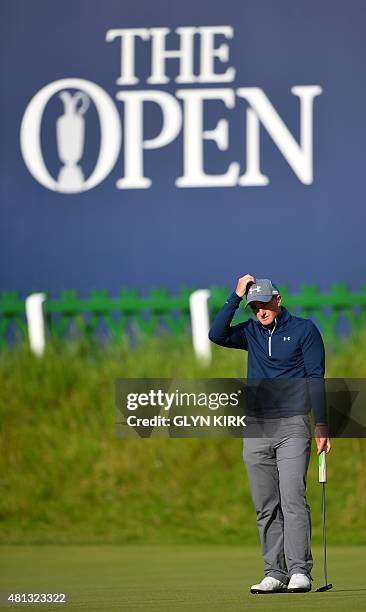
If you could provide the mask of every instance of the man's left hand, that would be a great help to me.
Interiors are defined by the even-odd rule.
[[[331,449],[331,445],[330,438],[328,437],[315,437],[315,439],[317,447],[317,455],[321,455],[320,454],[324,449],[328,455]]]

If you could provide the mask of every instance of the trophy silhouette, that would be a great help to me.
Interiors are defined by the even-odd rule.
[[[81,168],[77,165],[81,158],[83,153],[85,132],[85,121],[83,116],[89,107],[90,99],[85,93],[79,91],[72,95],[69,91],[63,91],[58,95],[64,105],[64,114],[57,119],[56,126],[57,149],[60,160],[63,162],[64,166],[60,169],[57,183],[61,191],[66,192],[77,192],[81,190],[84,180],[84,176]]]

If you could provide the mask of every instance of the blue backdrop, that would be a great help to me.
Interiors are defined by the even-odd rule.
[[[17,289],[24,295],[35,289],[44,289],[56,296],[64,288],[77,288],[83,295],[93,288],[108,288],[113,294],[123,286],[147,290],[157,285],[176,290],[183,286],[234,285],[235,279],[246,272],[286,284],[294,291],[303,283],[318,283],[326,290],[333,282],[346,281],[355,289],[366,279],[364,262],[365,210],[364,200],[366,121],[365,31],[366,5],[363,0],[308,0],[295,3],[291,0],[200,1],[151,0],[3,0],[0,7],[1,85],[0,109],[1,201],[1,268],[0,289]],[[205,173],[224,174],[233,161],[240,163],[240,176],[246,171],[247,104],[235,94],[239,87],[261,88],[296,141],[300,142],[300,103],[290,90],[294,86],[318,85],[323,92],[313,99],[313,182],[306,184],[299,179],[262,123],[260,130],[260,168],[270,178],[267,186],[177,187],[174,181],[183,174],[185,114],[178,135],[164,147],[144,151],[144,174],[153,182],[149,189],[115,187],[124,174],[125,127],[122,101],[116,98],[117,92],[159,90],[167,93],[183,108],[183,101],[176,96],[177,89],[224,88],[234,91],[235,107],[227,109],[222,101],[205,102],[203,130],[213,130],[221,117],[228,120],[228,145],[221,150],[212,139],[203,141]],[[49,83],[68,78],[84,79],[100,86],[113,101],[121,121],[122,144],[115,163],[105,178],[92,189],[73,194],[55,191],[42,185],[27,167],[20,145],[20,128],[27,107],[36,94]],[[232,26],[233,38],[217,35],[214,45],[227,44],[229,57],[214,60],[215,71],[222,74],[230,67],[236,68],[234,81],[186,84],[173,81],[179,72],[178,59],[167,59],[168,84],[148,84],[151,64],[151,40],[136,40],[136,74],[140,81],[133,85],[116,84],[121,68],[121,40],[106,41],[107,31],[120,28],[170,28],[166,46],[177,50],[180,38],[173,31],[180,26]],[[62,164],[57,148],[56,120],[65,112],[57,93],[45,105],[41,127],[41,150],[49,175],[56,180]],[[93,99],[85,118],[85,140],[80,163],[86,178],[93,172],[101,142],[101,129]],[[157,104],[146,103],[144,113],[144,139],[154,138],[162,128],[162,116]],[[199,74],[199,34],[195,35],[194,70]]]

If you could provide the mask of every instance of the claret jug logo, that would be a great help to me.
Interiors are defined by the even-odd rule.
[[[71,192],[81,190],[84,180],[82,169],[77,164],[81,159],[83,150],[85,133],[85,123],[83,117],[89,106],[90,98],[84,93],[79,91],[72,95],[67,90],[60,92],[59,97],[62,101],[64,105],[64,114],[58,118],[56,126],[57,134],[57,145],[59,157],[64,164],[59,173],[57,184],[62,190]],[[80,106],[77,105],[80,100]]]
[[[45,188],[62,193],[78,193],[92,189],[105,180],[116,165],[121,166],[121,176],[116,183],[116,189],[146,189],[152,187],[152,179],[145,175],[144,160],[145,152],[167,146],[182,133],[183,159],[181,175],[175,178],[175,187],[184,188],[266,186],[271,178],[261,171],[260,142],[261,127],[265,130],[300,182],[309,186],[313,181],[313,114],[314,98],[323,93],[320,85],[294,85],[290,93],[299,100],[299,143],[295,138],[263,90],[257,87],[230,87],[236,76],[236,68],[230,64],[229,40],[235,35],[231,26],[178,27],[174,32],[179,38],[179,49],[167,49],[170,28],[111,29],[106,34],[106,42],[120,45],[120,73],[117,77],[115,99],[96,83],[80,78],[65,78],[50,83],[38,91],[30,101],[23,115],[20,131],[20,147],[25,164],[32,176]],[[207,101],[232,111],[237,108],[242,111],[245,123],[243,134],[243,155],[241,161],[231,161],[223,174],[209,173],[210,158],[205,159],[205,141],[215,142],[217,155],[229,149],[229,120],[221,117],[211,129],[204,129]],[[43,117],[47,106],[56,97],[60,111],[55,125],[46,124],[46,139],[52,129],[56,139],[57,155],[61,166],[57,175],[53,175],[46,165],[41,140]],[[88,140],[86,136],[91,103],[95,108],[98,117],[100,137],[99,152],[94,167],[87,177],[82,160]],[[136,41],[149,46],[151,65],[150,73],[146,81],[148,89],[136,89],[139,80],[135,66]],[[152,138],[145,138],[146,105],[153,103],[159,107],[162,118],[160,132]],[[162,90],[170,81],[167,71],[167,62],[173,61],[179,68],[174,80],[180,86],[174,93]],[[194,48],[199,50],[199,73],[194,72]],[[226,41],[219,44],[218,37]]]
[[[71,78],[61,80],[48,84],[35,95],[29,104],[23,116],[20,133],[20,140],[22,153],[26,166],[35,179],[46,188],[65,193],[76,193],[91,189],[105,179],[115,165],[121,147],[121,127],[119,114],[113,101],[107,93],[96,84],[82,79]],[[57,94],[63,104],[63,112],[58,118],[55,126],[58,157],[63,164],[56,180],[49,172],[45,164],[41,148],[41,124],[44,111],[49,100]],[[94,170],[88,178],[84,177],[83,171],[78,163],[83,154],[85,135],[85,117],[91,100],[94,104],[98,114],[101,134],[99,155]],[[72,94],[70,90],[77,90]]]

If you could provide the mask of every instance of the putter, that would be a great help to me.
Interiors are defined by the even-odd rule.
[[[317,589],[316,592],[323,592],[327,591],[331,589],[333,585],[328,583],[327,578],[327,567],[326,544],[326,526],[325,503],[325,493],[326,473],[326,453],[323,449],[319,456],[319,481],[322,485],[322,505],[323,527],[323,553],[324,569],[325,585]]]

